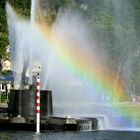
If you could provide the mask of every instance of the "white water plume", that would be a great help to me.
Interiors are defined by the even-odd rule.
[[[24,88],[23,85],[29,84],[33,84],[33,70],[36,65],[41,65],[41,89],[46,90],[48,89],[52,91],[53,96],[54,114],[69,114],[82,116],[83,114],[94,117],[96,113],[97,114],[108,117],[108,119],[104,118],[105,122],[110,119],[112,121],[110,126],[106,127],[118,126],[120,127],[131,126],[131,124],[121,124],[121,115],[116,113],[113,109],[114,109],[111,104],[102,101],[102,94],[106,95],[105,91],[95,82],[93,83],[88,81],[87,77],[87,73],[77,74],[74,65],[68,66],[70,62],[64,57],[60,56],[61,55],[68,57],[73,59],[73,53],[78,54],[80,49],[82,55],[81,58],[82,60],[86,56],[95,56],[97,62],[101,63],[101,67],[105,72],[106,70],[106,54],[101,53],[100,49],[95,44],[92,34],[86,24],[78,13],[76,14],[70,10],[61,12],[60,11],[49,33],[49,37],[57,37],[52,40],[64,40],[70,45],[63,46],[59,45],[55,48],[53,46],[55,42],[51,42],[42,32],[41,27],[36,23],[39,15],[37,11],[38,7],[38,0],[32,0],[31,17],[31,21],[26,21],[21,19],[17,16],[12,8],[7,4],[8,23],[9,29],[9,36],[12,55],[12,64],[15,77],[14,89],[19,89]],[[74,50],[65,54],[64,50]],[[60,54],[57,53],[55,49],[59,50]],[[88,60],[92,65],[92,60]],[[111,100],[109,97],[108,99],[109,103]],[[101,128],[105,127],[105,123]],[[98,104],[95,102],[99,102]],[[119,122],[119,124],[116,123]]]

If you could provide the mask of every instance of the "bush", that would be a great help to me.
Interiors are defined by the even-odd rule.
[[[2,93],[1,91],[0,93],[0,102],[3,103],[7,101],[7,99],[6,94]]]

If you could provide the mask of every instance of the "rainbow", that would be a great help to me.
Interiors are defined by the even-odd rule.
[[[40,25],[39,28],[43,34],[44,37],[46,38],[54,52],[55,52],[59,59],[63,64],[66,68],[72,71],[83,79],[88,81],[91,85],[100,85],[101,90],[106,90],[108,95],[109,96],[117,100],[122,100],[126,99],[126,95],[124,94],[123,83],[122,85],[123,82],[119,80],[117,81],[117,85],[115,82],[116,76],[112,74],[111,73],[109,70],[105,70],[101,64],[99,64],[97,59],[96,56],[89,51],[86,50],[86,48],[81,48],[79,42],[74,41],[76,42],[71,43],[68,41],[59,37],[55,34],[52,34],[50,29],[44,25]]]
[[[108,69],[104,70],[102,66],[98,61],[95,55],[93,54],[87,53],[87,50],[83,48],[81,49],[79,42],[74,42],[72,43],[60,37],[54,33],[53,35],[51,31],[46,25],[38,25],[38,27],[41,32],[55,53],[64,66],[71,71],[74,71],[74,73],[83,79],[88,81],[92,86],[93,84],[95,89],[100,87],[99,92],[99,94],[101,94],[100,90],[101,91],[105,90],[107,95],[105,96],[110,96],[108,97],[114,99],[117,101],[124,101],[129,98],[125,95],[125,91],[123,85],[123,81],[120,77],[116,83],[116,75],[113,75]],[[117,103],[113,102],[111,104],[111,112],[114,112],[118,114],[123,117],[117,119],[115,123],[121,123],[122,119],[126,124],[130,121],[135,121],[140,124],[140,122],[138,118],[140,118],[140,114],[136,113],[140,107],[140,105],[136,106],[121,102],[120,102],[118,106]],[[134,110],[136,107],[138,109]],[[132,115],[132,110],[133,110],[133,114]]]

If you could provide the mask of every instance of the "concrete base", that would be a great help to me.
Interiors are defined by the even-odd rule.
[[[5,123],[0,122],[0,130],[14,130],[21,131],[19,130],[26,131],[36,131],[36,125],[34,124],[18,123],[7,123],[9,122]],[[42,124],[40,127],[41,130],[48,130],[50,129],[46,127],[48,126]]]
[[[16,116],[18,117],[14,117],[11,119],[11,123],[26,123],[26,122],[25,118],[24,118],[20,116]]]

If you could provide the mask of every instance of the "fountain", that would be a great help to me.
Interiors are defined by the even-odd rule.
[[[102,52],[95,42],[92,37],[92,33],[82,18],[80,14],[71,10],[66,10],[58,12],[58,14],[53,24],[49,27],[42,19],[43,15],[45,9],[42,10],[40,5],[41,1],[36,0],[32,0],[31,15],[31,21],[20,19],[9,4],[7,4],[7,9],[9,32],[9,37],[11,49],[12,56],[12,63],[14,74],[15,79],[14,84],[14,88],[20,90],[24,89],[26,85],[32,85],[34,82],[34,70],[36,65],[41,65],[42,69],[40,74],[41,76],[41,90],[52,90],[54,113],[56,115],[60,115],[65,116],[68,114],[75,116],[86,117],[95,117],[106,116],[100,119],[103,124],[101,129],[105,129],[118,128],[122,127],[124,128],[132,126],[133,120],[130,115],[131,110],[127,109],[128,116],[124,116],[123,112],[127,107],[125,106],[125,102],[120,102],[126,98],[125,91],[124,90],[122,81],[120,79],[120,68],[122,67],[121,63],[116,71],[114,71],[118,74],[115,75],[106,67],[107,63],[108,54],[104,51]],[[19,114],[24,115],[24,110],[21,110]],[[135,127],[139,129],[140,125],[139,123]]]

